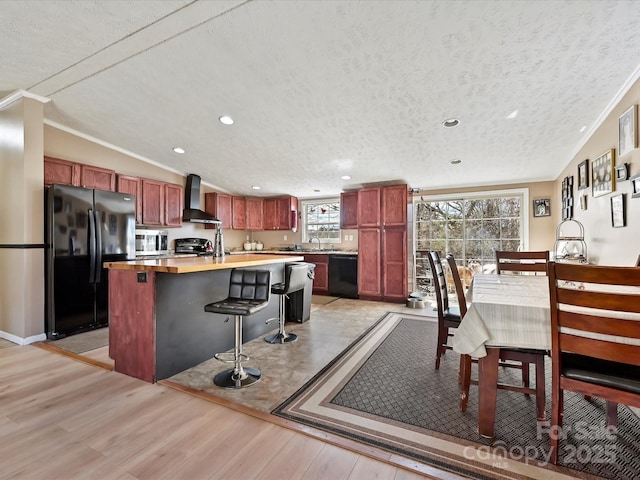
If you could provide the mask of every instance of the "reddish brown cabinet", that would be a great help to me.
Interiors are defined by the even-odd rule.
[[[184,190],[182,186],[175,184],[166,183],[164,186],[164,226],[171,227],[178,227],[182,226],[182,221]]]
[[[312,293],[320,295],[329,295],[328,282],[328,255],[324,254],[304,254],[304,261],[310,263],[315,264],[314,276]]]
[[[214,193],[205,193],[205,212],[212,215],[222,222],[221,227],[225,229],[232,229],[232,220],[233,204],[231,195],[215,192]],[[216,225],[205,224],[205,228],[208,229],[216,228]]]
[[[81,164],[80,169],[80,187],[110,191],[115,191],[116,187],[116,174],[114,170],[107,169],[90,165]]]
[[[410,200],[407,184],[367,188],[358,191],[358,222],[359,226],[358,239],[358,288],[360,299],[381,300],[393,302],[405,302],[408,294],[407,279],[407,205]]]
[[[276,197],[264,199],[264,221],[263,226],[264,230],[293,230],[297,229],[297,220],[298,198],[291,196]]]
[[[377,300],[382,296],[381,271],[382,266],[381,259],[381,229],[377,228],[365,228],[358,231],[358,294],[361,299],[372,299]]]
[[[357,214],[359,228],[374,227],[378,227],[382,226],[381,207],[381,203],[382,187],[375,187],[371,188],[363,188],[358,191],[358,197],[357,201],[358,215]]]
[[[246,230],[258,231],[263,230],[264,204],[264,200],[262,198],[250,197],[246,197]]]
[[[142,224],[142,205],[141,182],[139,177],[123,175],[117,175],[117,181],[116,190],[117,192],[131,194],[136,196],[136,200],[135,204],[136,210],[136,224]]]
[[[142,224],[150,226],[152,225],[159,226],[163,225],[164,221],[164,206],[165,208],[164,195],[165,191],[164,186],[164,182],[148,179],[142,179]]]
[[[340,227],[343,229],[354,229],[358,228],[358,194],[357,190],[352,192],[342,192],[340,199]]]
[[[60,159],[44,156],[44,185],[48,186],[54,184],[80,186],[80,164]]]
[[[232,228],[238,230],[246,230],[246,198],[242,197],[232,196]]]

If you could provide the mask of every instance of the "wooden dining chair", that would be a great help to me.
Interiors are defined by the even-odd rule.
[[[458,327],[461,321],[461,317],[459,308],[451,307],[449,304],[447,288],[443,266],[438,252],[431,250],[427,255],[432,273],[436,298],[438,317],[438,332],[436,356],[435,368],[439,370],[441,357],[451,347],[448,343],[448,338],[454,335],[450,329],[454,329]]]
[[[535,274],[540,273],[546,273],[546,267],[549,260],[549,251],[520,251],[516,252],[510,251],[496,251],[496,274],[502,274],[506,273],[519,274],[531,272]]]
[[[505,390],[517,391],[526,394],[534,394],[536,398],[536,404],[537,420],[545,420],[545,391],[544,360],[547,352],[542,350],[522,349],[509,349],[505,348],[500,350],[500,366],[522,370],[522,386],[498,383],[497,388]],[[468,355],[461,355],[459,379],[461,386],[460,409],[466,411],[469,395],[470,385],[478,382],[471,379],[471,369],[473,363],[477,363],[477,359],[473,359]],[[460,314],[463,319],[467,309],[466,299],[454,256],[449,253],[446,258],[452,274],[458,301]],[[536,372],[536,389],[530,388],[530,377],[529,372],[530,364],[534,364]]]
[[[640,269],[632,267],[599,266],[549,262],[549,276],[552,342],[552,400],[551,431],[561,432],[563,420],[564,390],[579,392],[587,398],[594,397],[605,399],[608,409],[618,403],[640,407],[640,320]],[[557,463],[560,435],[553,435],[550,440],[551,448],[551,462]]]

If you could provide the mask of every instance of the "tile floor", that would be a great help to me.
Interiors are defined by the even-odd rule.
[[[269,344],[261,337],[244,344],[243,352],[251,358],[243,365],[261,369],[262,379],[257,383],[249,387],[240,389],[226,389],[215,386],[212,382],[213,376],[230,366],[213,359],[173,376],[167,380],[237,402],[264,412],[270,412],[310,379],[365,331],[369,327],[389,311],[430,316],[437,316],[432,308],[418,309],[411,309],[401,304],[345,299],[340,299],[322,305],[322,299],[316,299],[317,303],[313,303],[310,320],[301,324],[287,323],[284,329],[289,333],[294,333],[299,336],[297,341],[285,344]]]

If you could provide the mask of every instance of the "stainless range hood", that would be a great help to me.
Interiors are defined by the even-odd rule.
[[[214,224],[221,224],[221,221],[212,215],[205,212],[200,209],[200,186],[201,180],[199,176],[194,174],[187,175],[187,180],[185,190],[185,206],[183,214],[183,221],[188,222]]]

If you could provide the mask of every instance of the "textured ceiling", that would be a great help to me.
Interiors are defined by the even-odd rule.
[[[612,103],[640,73],[640,1],[544,1],[226,1],[3,1],[0,10],[0,97],[20,89],[52,99],[45,107],[46,122],[73,129],[184,173],[198,173],[204,181],[230,193],[257,195],[288,193],[304,198],[333,195],[344,189],[382,181],[403,180],[415,188],[430,189],[556,179]],[[460,119],[460,126],[446,130],[441,123],[450,116]],[[226,127],[217,121],[219,115],[232,115],[236,124]],[[174,154],[173,146],[185,147],[185,155]],[[455,157],[464,162],[456,167],[447,163]],[[253,184],[263,187],[259,192],[250,189]],[[505,118],[517,109],[516,118]]]

